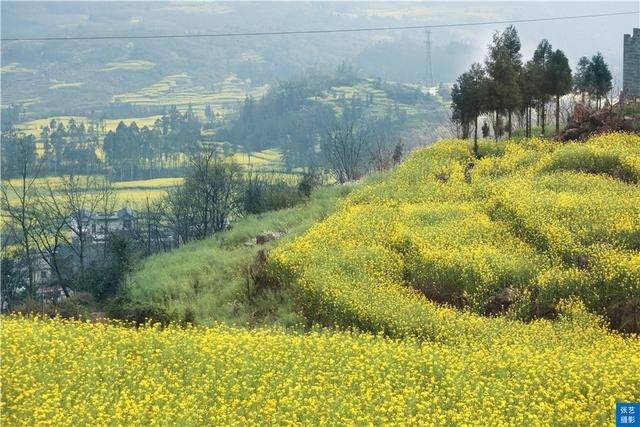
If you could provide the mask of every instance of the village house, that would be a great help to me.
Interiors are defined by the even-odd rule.
[[[110,214],[104,214],[93,212],[86,210],[81,211],[73,216],[72,227],[76,229],[80,228],[78,222],[82,220],[82,229],[86,231],[88,235],[94,243],[104,243],[109,233],[120,231],[136,232],[138,228],[138,216],[137,212],[129,207],[126,207]]]
[[[86,231],[88,239],[87,240],[90,245],[101,244],[105,243],[109,233],[120,231],[126,231],[135,232],[138,228],[138,215],[136,211],[128,207],[106,215],[84,210],[73,216],[72,227],[78,230],[78,218],[82,223],[82,229]],[[54,273],[49,264],[41,256],[34,256],[32,267],[33,269],[33,281],[38,287],[37,293],[38,298],[49,300],[57,300],[65,296],[59,284],[52,283],[55,281]],[[65,254],[68,261],[72,264],[71,268],[75,268],[74,257],[69,247],[62,246],[58,249]],[[94,253],[96,248],[93,250],[89,247],[86,254],[88,260],[97,255]]]

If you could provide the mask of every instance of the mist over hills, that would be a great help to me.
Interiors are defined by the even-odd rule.
[[[425,35],[423,30],[390,31],[280,36],[176,39],[2,42],[2,105],[17,103],[24,105],[30,117],[58,114],[84,114],[103,109],[114,101],[126,103],[147,95],[147,106],[171,104],[171,97],[180,97],[187,102],[198,94],[224,94],[219,86],[230,78],[247,93],[266,84],[290,78],[310,70],[330,72],[343,62],[351,64],[360,75],[407,82],[423,81],[425,77]],[[457,23],[589,14],[635,10],[640,6],[634,2],[495,2],[425,3],[349,2],[261,3],[245,2],[196,3],[142,2],[103,3],[93,2],[10,2],[2,2],[2,38],[57,36],[142,35],[280,31]],[[525,56],[529,56],[541,38],[546,37],[553,45],[565,50],[573,67],[579,57],[601,51],[609,63],[617,81],[621,80],[622,56],[622,34],[637,24],[637,16],[631,15],[587,19],[517,24]],[[431,33],[433,73],[435,82],[451,82],[473,61],[481,60],[492,33],[505,25],[435,29]],[[588,34],[591,41],[587,44],[581,41]]]

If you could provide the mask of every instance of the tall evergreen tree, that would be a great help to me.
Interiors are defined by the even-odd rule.
[[[469,71],[462,74],[457,80],[452,91],[452,108],[454,112],[454,117],[457,117],[463,128],[471,123],[474,125],[474,152],[477,157],[478,153],[478,147],[477,143],[478,135],[478,116],[485,110],[487,97],[488,86],[488,82],[484,68],[480,64],[476,63],[471,66]]]
[[[590,75],[592,79],[592,92],[596,99],[596,108],[601,108],[601,101],[612,88],[612,75],[601,53],[599,52],[592,57],[589,69],[590,69]]]
[[[531,137],[532,123],[532,113],[538,92],[538,88],[536,84],[536,65],[533,60],[529,60],[521,70],[520,83],[521,100],[522,102],[521,108],[525,118],[525,131],[526,137]]]
[[[507,130],[510,138],[512,130],[512,113],[520,104],[520,72],[522,65],[520,49],[521,45],[517,32],[513,26],[509,26],[501,33],[494,34],[492,43],[489,47],[489,54],[486,62],[486,71],[490,80],[488,95],[488,99],[496,113],[496,123],[500,114],[504,112],[508,113],[508,121]]]
[[[549,81],[550,81],[549,70],[550,59],[553,52],[551,44],[544,38],[538,45],[533,56],[533,63],[532,76],[534,79],[536,90],[535,97],[538,109],[540,113],[541,121],[541,129],[543,135],[545,133],[546,117],[546,103],[548,102],[550,94]]]
[[[450,93],[452,114],[451,117],[451,121],[459,125],[461,130],[463,139],[467,139],[469,135],[469,120],[468,109],[466,106],[466,102],[461,85],[461,79],[464,77],[461,75],[453,85]]]
[[[592,70],[591,63],[590,59],[584,56],[579,59],[573,79],[573,90],[581,95],[582,104],[585,102],[585,94],[588,94],[593,86],[593,77],[591,74]]]
[[[550,94],[555,96],[556,105],[555,118],[555,129],[557,135],[560,130],[559,123],[560,97],[570,92],[572,85],[572,78],[571,71],[568,60],[563,51],[557,49],[549,56],[549,66],[548,70],[549,78],[548,85]]]

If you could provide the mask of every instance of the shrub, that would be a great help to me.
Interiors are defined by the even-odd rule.
[[[250,176],[246,181],[242,190],[241,203],[243,212],[247,214],[259,214],[270,211],[293,207],[303,199],[297,188],[291,185],[282,179],[270,177]]]

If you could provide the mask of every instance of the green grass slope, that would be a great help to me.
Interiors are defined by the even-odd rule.
[[[281,323],[290,325],[299,321],[295,309],[290,306],[290,301],[278,292],[263,291],[258,298],[253,298],[254,291],[251,283],[247,283],[246,267],[252,263],[260,249],[268,249],[281,242],[289,240],[307,230],[311,225],[329,215],[334,210],[339,199],[352,189],[348,185],[316,189],[307,202],[293,208],[270,212],[257,216],[248,216],[236,222],[232,229],[205,240],[191,243],[171,252],[155,255],[144,260],[140,268],[130,276],[126,286],[127,298],[134,307],[147,310],[151,313],[162,313],[175,320],[193,320],[198,324],[210,324],[215,321],[222,321],[233,324],[249,325],[264,323]],[[255,236],[268,231],[286,233],[281,238],[262,245],[245,245],[249,241],[255,242]]]

